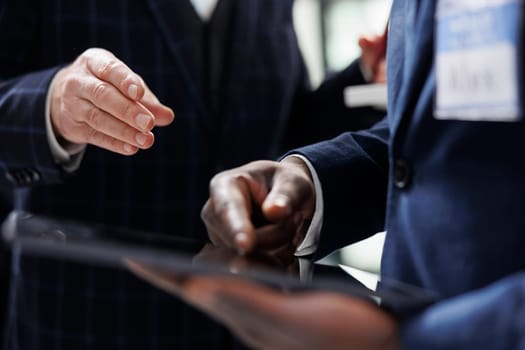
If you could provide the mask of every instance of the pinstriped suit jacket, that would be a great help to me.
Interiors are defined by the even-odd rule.
[[[198,215],[207,195],[207,185],[214,172],[256,159],[275,159],[280,152],[290,124],[304,135],[315,136],[310,127],[319,125],[308,114],[311,98],[291,19],[292,0],[234,0],[220,68],[220,85],[210,87],[207,73],[201,70],[203,25],[187,0],[3,0],[0,6],[0,140],[0,170],[7,176],[0,181],[33,186],[26,209],[41,213],[167,233],[206,237]],[[6,342],[10,348],[30,349],[53,348],[75,349],[90,348],[146,349],[175,348],[225,348],[233,346],[230,337],[220,328],[203,316],[137,280],[125,272],[22,256],[14,259],[9,312],[6,322]],[[169,127],[155,130],[156,142],[152,149],[128,158],[89,146],[79,171],[67,176],[53,162],[45,136],[44,107],[48,85],[55,72],[89,47],[106,48],[122,59],[145,80],[158,98],[176,111],[176,121]],[[353,66],[336,85],[339,90],[349,79],[360,84],[362,78]],[[331,99],[321,94],[318,100],[330,103]],[[220,13],[223,1],[215,13]]]

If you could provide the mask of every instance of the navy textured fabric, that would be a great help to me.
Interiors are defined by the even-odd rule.
[[[373,122],[378,115],[356,122],[335,118],[348,112],[342,106],[342,88],[350,82],[363,83],[359,70],[355,64],[341,75],[327,83],[315,95],[310,92],[291,20],[292,0],[254,0],[220,1],[216,13],[229,12],[226,28],[218,25],[216,15],[205,26],[187,0],[3,0],[0,4],[0,168],[6,176],[1,178],[2,186],[10,186],[9,181],[33,185],[24,207],[33,212],[153,231],[205,238],[204,228],[198,214],[207,197],[208,181],[217,171],[257,159],[275,159],[283,147],[325,137],[337,130],[339,121],[345,126],[363,127]],[[138,280],[126,272],[66,262],[34,258],[23,254],[14,258],[6,332],[6,347],[14,349],[141,349],[228,348],[236,345],[226,332],[204,316]],[[152,149],[128,158],[89,146],[80,168],[75,174],[65,174],[53,161],[45,136],[44,107],[48,86],[55,73],[89,47],[101,47],[109,50],[140,74],[160,100],[175,110],[177,119],[170,127],[155,129],[156,143]],[[219,50],[203,44],[219,42]],[[314,104],[324,104],[328,109],[314,108]],[[215,36],[214,25],[223,30]],[[332,125],[324,134],[322,125]]]
[[[524,160],[525,124],[522,117],[517,122],[441,120],[434,118],[436,86],[434,51],[434,32],[436,1],[408,0],[394,0],[390,21],[388,63],[389,110],[388,119],[365,132],[347,133],[337,138],[298,150],[313,162],[323,186],[325,209],[320,252],[328,251],[386,227],[387,232],[382,261],[382,275],[431,289],[438,297],[440,302],[412,315],[397,312],[408,318],[401,328],[404,349],[523,349],[525,344],[524,302],[525,290],[525,236],[522,231],[525,226],[525,164]],[[523,29],[519,32],[518,63],[523,62]],[[519,70],[518,81],[523,95],[523,70]],[[523,28],[523,1],[520,5],[520,28]],[[487,2],[496,6],[500,2]]]

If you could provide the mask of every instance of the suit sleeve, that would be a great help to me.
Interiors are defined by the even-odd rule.
[[[454,349],[458,350],[467,349],[489,349],[493,350],[502,349],[525,349],[525,273],[522,272],[508,277],[487,287],[453,298],[440,302],[418,314],[405,322],[402,328],[403,349],[425,349],[429,350]]]
[[[0,6],[0,68],[0,137],[2,141],[0,145],[0,176],[0,182],[8,181],[8,185],[24,186],[58,181],[62,175],[61,168],[55,164],[46,136],[45,115],[45,105],[48,88],[51,81],[59,67],[44,69],[39,62],[33,62],[34,57],[38,57],[34,51],[41,45],[38,32],[39,25],[34,6],[23,0],[19,1],[6,0]]]
[[[347,132],[333,139],[308,146],[289,152],[301,154],[309,160],[315,169],[320,180],[323,194],[324,212],[322,228],[319,245],[315,255],[322,256],[341,247],[365,238],[372,234],[384,230],[385,209],[388,175],[388,148],[389,130],[388,123],[385,118],[371,129],[358,132]]]

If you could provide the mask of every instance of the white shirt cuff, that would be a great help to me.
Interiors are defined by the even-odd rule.
[[[306,258],[298,257],[299,267],[299,275],[300,281],[305,282],[311,282],[313,278],[313,274],[314,262],[310,259]]]
[[[322,189],[320,181],[316,172],[313,166],[304,156],[297,154],[293,154],[288,157],[296,157],[302,160],[308,167],[314,182],[316,196],[315,211],[304,239],[296,249],[295,256],[305,256],[313,254],[317,248],[320,237],[322,226],[324,207]]]
[[[51,83],[46,96],[45,115],[46,131],[48,143],[53,157],[56,163],[61,165],[67,172],[72,172],[78,169],[85,152],[86,145],[71,144],[71,147],[65,148],[60,145],[53,130],[51,119],[51,94],[56,78],[54,78]]]

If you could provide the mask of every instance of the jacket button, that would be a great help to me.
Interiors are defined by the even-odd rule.
[[[15,186],[18,185],[18,182],[14,175],[11,171],[6,171],[5,173],[5,177],[8,181],[10,183]]]
[[[38,182],[41,180],[41,176],[38,170],[32,168],[28,169],[22,168],[16,169],[10,169],[5,172],[5,177],[12,185],[17,186],[25,186],[33,184]]]
[[[40,174],[36,169],[32,169],[31,172],[32,182],[34,183],[39,182],[41,178]]]
[[[399,189],[403,189],[407,188],[410,184],[412,173],[411,168],[408,162],[402,159],[397,159],[394,163],[394,183],[395,187]]]

